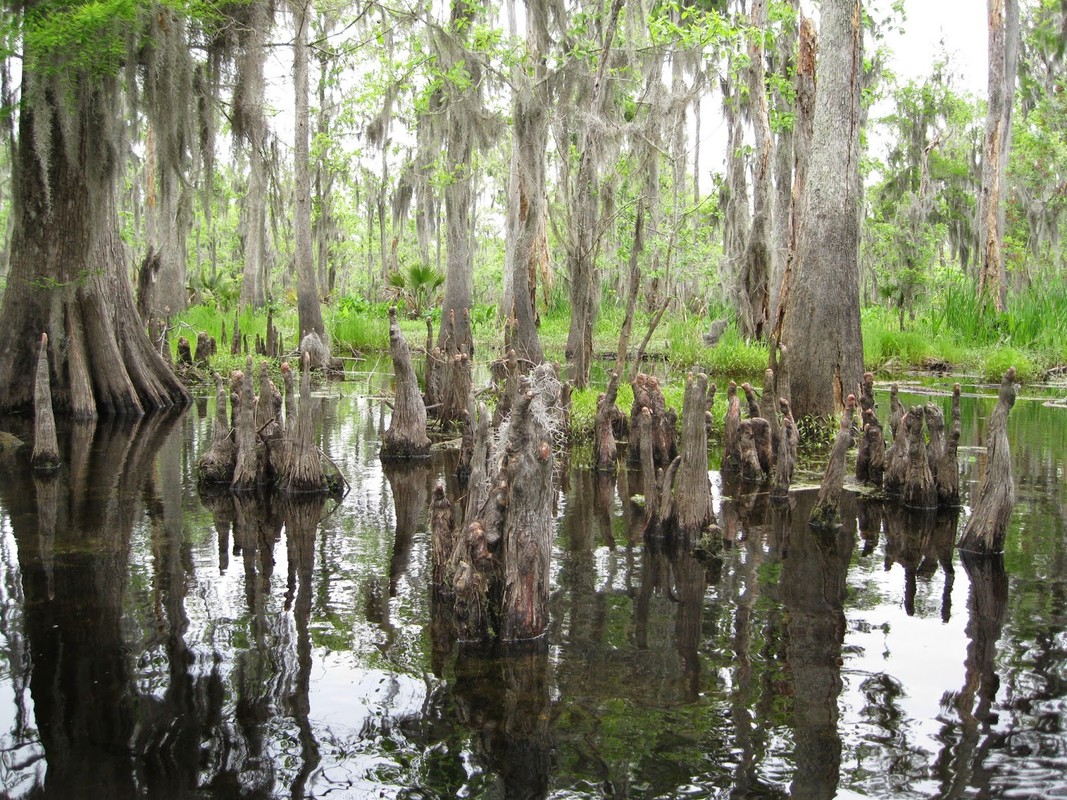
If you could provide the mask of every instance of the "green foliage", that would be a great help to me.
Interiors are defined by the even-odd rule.
[[[709,375],[721,376],[736,380],[742,380],[762,377],[764,371],[767,367],[769,355],[766,345],[761,342],[746,342],[732,322],[714,347],[706,348],[700,363]]]
[[[331,339],[336,346],[359,352],[388,350],[389,344],[388,303],[371,303],[361,296],[342,296],[334,306],[326,311],[326,324]]]
[[[127,54],[128,37],[140,13],[149,6],[136,0],[77,0],[67,3],[46,2],[32,6],[25,15],[22,34],[28,60],[27,67],[39,75],[60,74],[70,71],[96,76],[112,75],[117,73]]]
[[[996,347],[985,353],[980,368],[980,377],[985,381],[994,383],[1000,381],[1009,367],[1014,366],[1017,372],[1017,380],[1022,383],[1030,382],[1040,377],[1041,371],[1031,356],[1024,351],[1009,347]]]
[[[410,265],[406,271],[395,271],[388,274],[386,282],[395,300],[403,304],[410,318],[419,318],[436,302],[438,291],[445,281],[445,276],[431,266],[417,263]]]

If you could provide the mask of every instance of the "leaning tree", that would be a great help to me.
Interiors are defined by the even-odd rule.
[[[58,3],[47,0],[11,4],[8,10],[21,25],[22,96],[18,109],[18,137],[12,173],[12,227],[8,283],[0,310],[0,410],[24,409],[32,405],[32,376],[40,334],[47,331],[51,348],[53,402],[57,411],[82,418],[102,413],[136,413],[187,401],[188,395],[149,340],[135,307],[128,272],[130,259],[120,237],[115,188],[123,173],[123,75],[141,54],[151,8],[139,1]]]

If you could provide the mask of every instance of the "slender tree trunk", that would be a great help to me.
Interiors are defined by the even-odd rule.
[[[1011,108],[1013,100],[1019,29],[1017,0],[988,0],[988,20],[989,24],[987,114],[983,149],[981,193],[979,199],[979,237],[981,245],[979,294],[999,312],[1004,311],[1006,291],[1006,271],[1002,249],[1004,233],[1003,207],[1006,200],[1005,178],[1010,142]]]
[[[821,19],[818,78],[809,169],[797,239],[797,250],[787,296],[783,297],[784,313],[781,341],[790,348],[791,403],[795,415],[827,417],[843,405],[849,390],[860,382],[863,372],[863,353],[859,314],[858,244],[860,83],[862,76],[862,10],[860,0],[829,0],[821,5]]]
[[[240,302],[242,306],[261,307],[266,303],[268,284],[268,230],[266,221],[267,211],[268,173],[266,156],[267,132],[263,109],[265,101],[265,87],[264,70],[266,39],[271,23],[270,12],[266,0],[253,0],[248,38],[243,44],[245,62],[241,68],[242,79],[236,103],[238,119],[237,130],[246,143],[248,160],[247,188],[242,207],[244,261]]]
[[[568,232],[568,263],[570,278],[571,321],[566,348],[566,356],[571,365],[572,384],[577,388],[583,388],[588,384],[593,352],[592,336],[599,300],[598,270],[596,264],[599,239],[598,232],[597,196],[603,136],[598,126],[586,124],[581,135],[581,150]],[[595,76],[590,101],[591,113],[598,114],[603,105],[606,88],[606,74],[619,17],[626,0],[612,0],[605,26],[597,72]]]
[[[466,51],[470,29],[476,17],[476,7],[461,0],[454,0],[451,11],[449,38],[443,45],[443,68],[450,68],[465,63],[471,83],[466,87],[450,86],[447,102],[446,158],[450,179],[444,191],[446,263],[444,298],[438,345],[448,357],[463,351],[473,355],[473,341],[470,322],[473,288],[473,267],[472,234],[474,198],[473,187],[474,116],[480,105],[480,77]]]
[[[293,0],[296,31],[294,42],[293,70],[295,99],[294,184],[294,228],[298,315],[301,339],[304,335],[314,332],[325,342],[325,332],[322,317],[312,247],[310,168],[309,141],[309,77],[308,36],[309,16],[312,11],[310,0]]]
[[[508,201],[508,231],[505,300],[505,312],[514,323],[510,344],[518,356],[536,365],[543,361],[543,352],[537,335],[536,284],[541,258],[547,258],[545,150],[547,145],[549,117],[545,57],[550,41],[544,26],[548,16],[540,7],[544,0],[527,0],[527,44],[534,60],[532,80],[524,80],[527,71],[518,68],[513,72],[516,82],[512,131],[512,165]]]
[[[769,284],[771,272],[771,231],[774,213],[771,189],[773,140],[771,134],[765,74],[763,37],[767,26],[767,0],[753,0],[750,20],[754,31],[749,48],[749,100],[756,144],[753,169],[753,214],[741,266],[737,291],[739,329],[747,339],[763,339],[770,315],[769,300]]]

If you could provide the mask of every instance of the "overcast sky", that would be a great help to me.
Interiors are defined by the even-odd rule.
[[[960,88],[982,96],[986,90],[987,76],[986,72],[988,33],[986,0],[903,0],[906,16],[903,34],[889,38],[889,45],[894,55],[893,68],[902,79],[919,78],[929,74],[930,66],[939,53],[947,53],[954,71],[961,76]],[[889,0],[878,0],[885,4]]]

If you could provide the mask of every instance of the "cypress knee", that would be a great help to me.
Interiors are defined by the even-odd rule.
[[[856,478],[860,481],[878,486],[882,486],[886,459],[886,451],[883,430],[881,424],[872,408],[865,408],[863,412],[863,432],[858,449],[856,467]]]
[[[594,425],[594,470],[614,473],[617,468],[617,447],[614,430],[615,426],[616,411],[615,406],[620,375],[615,370],[611,375],[605,392],[598,397],[597,408]]]
[[[771,495],[774,499],[780,500],[785,498],[788,494],[797,457],[798,439],[798,433],[788,400],[780,397],[779,402],[782,415],[782,429],[774,467]]]
[[[936,466],[934,477],[938,495],[939,505],[945,507],[954,507],[959,505],[959,480],[958,447],[961,431],[960,384],[956,383],[954,387],[952,405],[952,422],[944,444],[941,457]]]
[[[224,379],[216,372],[214,376],[216,387],[216,404],[212,443],[208,451],[200,456],[197,463],[198,476],[200,480],[209,483],[221,483],[228,484],[232,481],[236,460],[236,451],[228,422],[227,411],[228,393]]]
[[[256,486],[258,475],[258,459],[254,421],[254,402],[252,372],[252,360],[248,357],[245,372],[235,371],[230,380],[234,383],[239,382],[239,402],[235,427],[236,459],[234,472],[230,488],[236,492],[252,491]]]
[[[36,369],[34,391],[35,426],[34,431],[34,446],[31,458],[32,468],[37,471],[49,471],[57,469],[60,465],[57,434],[53,409],[48,354],[48,333],[42,333]]]
[[[856,399],[851,393],[847,399],[845,410],[842,414],[840,427],[836,436],[820,489],[817,501],[809,519],[809,525],[816,528],[825,529],[838,528],[841,523],[839,506],[844,480],[846,455],[850,446],[852,424],[855,413]]]
[[[738,473],[741,465],[740,436],[740,428],[741,416],[740,403],[737,393],[737,386],[734,381],[730,381],[727,390],[728,405],[724,422],[723,445],[723,459],[721,467],[722,472]]]
[[[297,414],[296,436],[287,442],[285,464],[279,486],[283,491],[291,493],[317,493],[326,492],[328,488],[321,461],[319,450],[315,442],[315,422],[312,405],[310,382],[311,356],[305,352],[302,357],[302,366],[300,396]]]
[[[384,434],[379,455],[381,459],[424,458],[429,456],[430,442],[426,432],[426,410],[411,360],[410,350],[397,321],[396,306],[389,309],[390,329],[390,349],[395,373],[396,389],[392,418],[388,429]]]
[[[922,406],[913,406],[905,416],[902,423],[902,440],[900,444],[907,450],[907,462],[903,490],[903,502],[905,506],[923,509],[936,507],[936,492],[927,454],[926,444],[923,437],[923,424],[926,416]]]
[[[976,499],[972,503],[972,513],[957,546],[962,550],[984,555],[1003,553],[1007,529],[1016,498],[1007,431],[1007,418],[1016,398],[1015,367],[1010,367],[1004,376],[999,392],[998,401],[989,421],[986,436],[987,457],[985,473],[978,490]]]

